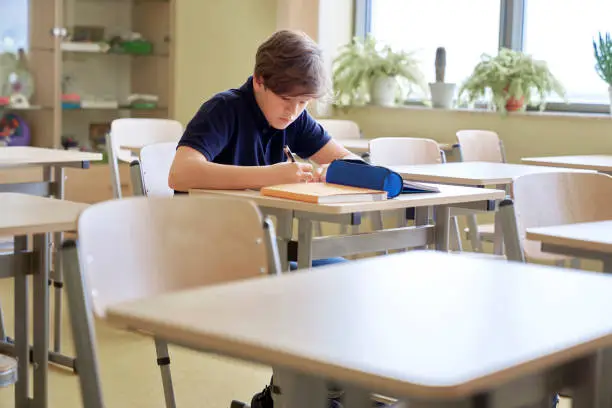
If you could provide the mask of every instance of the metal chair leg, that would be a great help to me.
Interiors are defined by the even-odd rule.
[[[160,368],[163,386],[166,408],[176,408],[176,404],[175,400],[170,368],[170,361],[167,344],[165,341],[156,338],[155,343],[157,358],[157,362]]]
[[[478,230],[478,226],[475,214],[470,214],[466,216],[467,223],[469,230],[469,239],[471,243],[473,252],[483,252],[482,243],[480,237],[479,231]]]

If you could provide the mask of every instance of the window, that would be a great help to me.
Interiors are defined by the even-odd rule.
[[[29,0],[0,0],[0,52],[16,52],[20,48],[28,49],[28,30],[29,10],[28,6]]]
[[[436,47],[441,46],[446,47],[447,57],[446,81],[459,84],[467,78],[483,53],[496,54],[500,44],[532,54],[534,58],[546,61],[551,71],[566,88],[569,105],[561,103],[561,99],[554,94],[550,96],[548,109],[577,111],[608,112],[609,99],[608,86],[596,73],[592,42],[599,32],[611,32],[612,1],[607,0],[371,0],[357,0],[356,33],[360,35],[371,33],[378,39],[396,48],[417,52],[427,81],[433,81],[435,77],[434,64]],[[417,99],[423,95],[412,95]]]
[[[609,104],[608,86],[597,74],[594,68],[595,62],[592,42],[599,32],[611,31],[612,1],[607,0],[531,0],[525,0],[524,39],[523,50],[537,58],[547,62],[552,73],[559,79],[566,89],[568,100],[573,103],[588,104]],[[550,101],[561,100],[551,96]]]
[[[482,53],[496,53],[499,47],[500,15],[500,0],[371,0],[371,12],[370,31],[376,39],[390,45],[394,48],[414,52],[421,62],[421,69],[428,82],[435,82],[435,56],[437,47],[442,46],[446,49],[447,64],[445,81],[460,84],[471,72],[480,59]],[[414,99],[424,95],[413,94]],[[480,10],[476,14],[473,10]],[[469,7],[465,6],[469,2]]]

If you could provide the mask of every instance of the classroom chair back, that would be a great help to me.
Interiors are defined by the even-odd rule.
[[[106,308],[113,304],[185,288],[207,285],[261,276],[271,271],[276,273],[278,262],[268,251],[272,244],[273,228],[270,223],[264,221],[257,207],[249,201],[223,197],[177,196],[173,197],[138,197],[114,200],[93,205],[84,211],[78,221],[79,244],[78,249],[81,272],[89,285],[93,310],[99,317],[104,317]]]
[[[354,122],[349,120],[331,119],[322,119],[318,120],[319,124],[335,139],[357,139],[361,138],[361,132],[358,125]]]
[[[164,143],[157,143],[144,146],[140,151],[139,160],[131,163],[131,169],[132,183],[134,190],[134,195],[145,195],[151,197],[168,197],[174,195],[174,191],[169,187],[168,180],[170,170],[176,151],[178,142],[166,142]]]
[[[119,165],[119,161],[130,162],[134,159],[129,149],[140,149],[149,144],[164,142],[178,142],[183,133],[183,127],[181,123],[175,120],[151,118],[121,118],[112,121],[111,126],[111,130],[107,137],[106,145],[107,143],[108,160],[111,172],[111,182],[115,198],[122,198],[120,184]]]
[[[461,130],[456,133],[456,137],[460,147],[461,161],[472,161],[495,162],[501,163],[505,162],[505,155],[502,142],[497,133],[492,131],[484,130]]]
[[[388,166],[413,165],[442,163],[444,160],[443,152],[441,151],[438,143],[431,139],[407,137],[382,137],[370,140],[370,160],[373,165]]]
[[[607,220],[612,219],[612,207],[610,203],[612,196],[612,177],[601,173],[557,172],[524,175],[514,180],[513,187],[513,194],[514,208],[519,238],[522,242],[523,250],[526,259],[552,260],[557,261],[560,256],[541,252],[539,242],[525,239],[527,228]]]

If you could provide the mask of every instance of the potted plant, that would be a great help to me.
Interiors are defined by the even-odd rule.
[[[523,110],[528,104],[533,104],[541,110],[545,109],[547,96],[553,92],[565,99],[565,91],[563,86],[550,71],[546,62],[533,59],[530,55],[503,47],[496,56],[484,54],[472,73],[460,88],[458,96],[460,100],[463,94],[467,94],[467,102],[472,103],[482,98],[489,91],[492,95],[492,103],[498,111],[502,112]],[[534,91],[539,95],[537,101],[532,98]]]
[[[429,83],[429,89],[430,87],[432,106],[435,108],[451,108],[454,94],[457,85],[453,83],[445,83],[446,53],[445,47],[438,47],[436,51],[435,64],[435,77],[436,79],[434,83]]]
[[[393,105],[407,93],[411,92],[412,86],[416,85],[426,92],[424,77],[418,66],[418,62],[411,53],[403,51],[396,51],[387,45],[382,46],[369,34],[365,39],[355,38],[340,49],[338,55],[333,62],[333,83],[335,94],[335,106],[341,106],[362,105],[369,102],[387,107]]]
[[[610,33],[606,33],[604,37],[600,32],[598,41],[593,40],[593,44],[596,62],[596,66],[595,67],[598,74],[608,85],[608,89],[610,98],[610,112],[612,115],[612,39]]]

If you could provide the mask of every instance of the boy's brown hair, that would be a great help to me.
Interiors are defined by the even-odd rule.
[[[279,30],[269,37],[257,50],[254,71],[255,76],[262,79],[264,86],[276,94],[284,96],[311,96],[318,99],[327,93],[327,77],[323,60],[322,51],[312,39],[304,33],[291,30]]]

